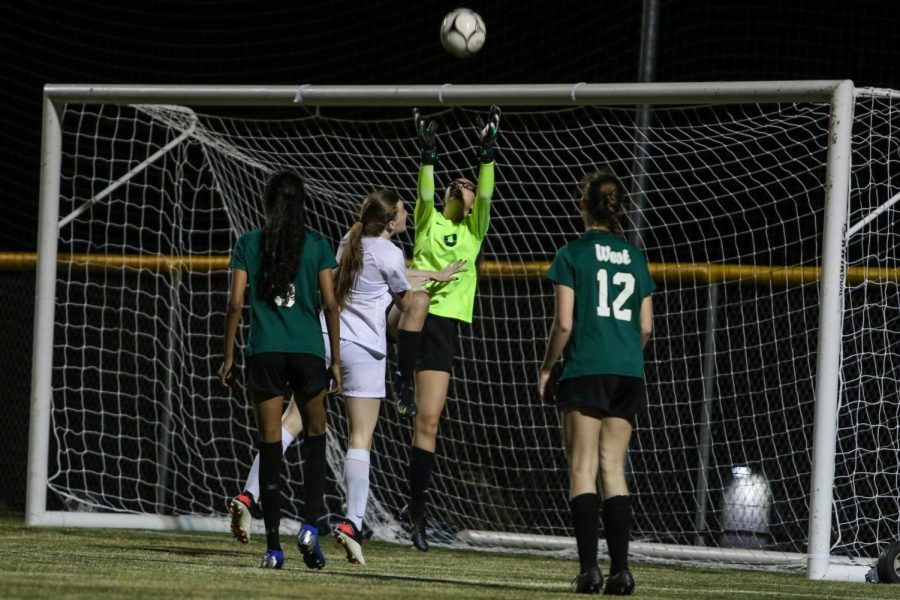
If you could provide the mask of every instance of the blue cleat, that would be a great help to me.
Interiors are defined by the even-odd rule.
[[[282,550],[267,550],[260,563],[258,566],[263,569],[281,569],[284,563],[284,555]]]
[[[297,538],[297,546],[303,557],[303,560],[306,566],[311,569],[321,569],[325,566],[326,560],[319,544],[317,528],[308,524],[304,524],[299,531]]]

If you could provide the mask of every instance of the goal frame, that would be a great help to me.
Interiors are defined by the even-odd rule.
[[[224,520],[207,517],[67,512],[46,510],[50,440],[58,233],[68,220],[59,216],[62,140],[61,117],[66,104],[156,104],[236,106],[489,106],[668,105],[797,102],[829,102],[830,106],[827,153],[815,391],[814,439],[807,554],[773,553],[798,566],[804,565],[809,579],[845,579],[862,581],[864,566],[852,565],[831,556],[831,525],[840,375],[845,243],[850,185],[852,125],[856,90],[851,80],[797,81],[596,84],[590,83],[561,84],[361,86],[357,85],[203,86],[50,84],[44,86],[39,218],[26,511],[26,524],[33,526],[72,526],[124,528],[221,530]],[[720,558],[729,550],[685,547],[686,559],[712,554]],[[486,536],[491,546],[501,542],[502,533]],[[676,547],[666,547],[666,556],[677,555]]]

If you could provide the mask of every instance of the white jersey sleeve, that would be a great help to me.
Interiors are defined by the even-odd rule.
[[[388,242],[388,244],[382,244],[379,250],[383,249],[380,257],[380,263],[379,267],[390,290],[393,294],[399,294],[409,290],[411,287],[407,277],[407,269],[405,257],[402,250],[392,243]]]

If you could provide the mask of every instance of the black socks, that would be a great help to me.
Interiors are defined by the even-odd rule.
[[[307,436],[301,450],[301,457],[303,465],[303,477],[305,498],[303,520],[307,524],[318,527],[318,520],[323,507],[326,472],[326,434],[316,436]]]
[[[412,446],[409,465],[409,483],[410,487],[409,508],[410,514],[416,519],[424,518],[428,499],[428,489],[435,461],[435,454],[417,447]]]
[[[279,532],[281,512],[281,495],[280,490],[282,458],[282,446],[280,441],[271,443],[259,442],[260,460],[259,478],[260,484],[260,497],[266,533],[268,550],[281,550]]]
[[[581,573],[586,572],[589,568],[597,566],[598,529],[599,525],[598,497],[597,493],[585,493],[574,497],[569,501],[577,545]]]
[[[412,331],[400,330],[398,333],[398,345],[397,352],[398,368],[401,378],[410,383],[413,381],[415,367],[419,352],[419,342],[421,335],[421,331]]]
[[[613,575],[628,568],[628,548],[632,517],[630,495],[618,495],[603,501],[603,518],[604,526],[610,558],[610,574]]]

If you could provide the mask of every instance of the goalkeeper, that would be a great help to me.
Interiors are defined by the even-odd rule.
[[[471,324],[477,279],[474,265],[489,227],[491,197],[494,189],[494,155],[500,119],[500,109],[492,106],[487,122],[480,124],[478,157],[480,165],[477,187],[470,179],[460,177],[453,180],[445,191],[442,213],[435,209],[434,163],[437,156],[436,122],[427,123],[414,109],[415,125],[421,147],[421,162],[418,178],[418,194],[414,212],[414,222],[416,231],[412,269],[424,271],[439,271],[446,265],[459,260],[466,260],[467,271],[459,273],[457,281],[432,283],[425,287],[430,296],[427,313],[424,319],[416,321],[414,310],[400,320],[398,336],[398,365],[399,369],[397,406],[401,415],[414,418],[414,432],[409,462],[409,502],[401,513],[401,522],[410,534],[414,545],[420,552],[428,549],[425,521],[429,485],[435,461],[436,433],[445,403],[455,354],[460,323]],[[414,377],[415,399],[410,388]],[[395,308],[391,317],[399,318]]]
[[[538,394],[546,400],[551,373],[561,354],[566,358],[558,389],[564,443],[569,463],[570,486],[569,498],[581,570],[575,581],[577,593],[598,593],[603,580],[597,566],[598,524],[597,470],[602,480],[603,518],[610,559],[610,572],[604,595],[629,595],[634,590],[634,581],[628,569],[627,555],[632,513],[629,493],[624,474],[625,457],[636,414],[646,407],[643,352],[652,332],[652,292],[655,286],[642,252],[623,239],[621,222],[625,215],[625,189],[618,178],[606,168],[583,177],[579,206],[587,232],[559,250],[546,276],[555,284],[555,314],[538,380]]]

